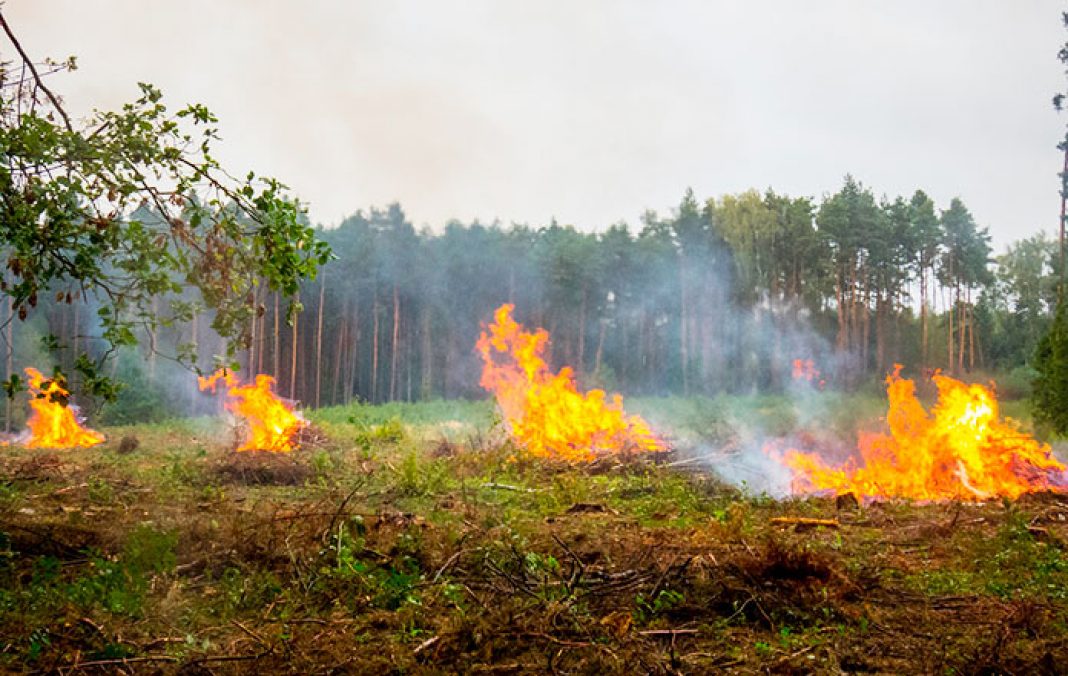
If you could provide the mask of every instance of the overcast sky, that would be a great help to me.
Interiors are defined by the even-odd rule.
[[[1067,35],[1060,23],[1061,3],[1050,0],[653,2],[547,0],[519,1],[139,0],[7,0],[3,11],[33,57],[78,55],[80,69],[52,80],[73,113],[115,107],[136,97],[138,80],[155,83],[173,104],[204,102],[220,117],[223,140],[217,154],[236,176],[249,169],[279,177],[310,205],[313,220],[330,226],[357,209],[399,200],[416,225],[440,226],[450,219],[546,224],[551,217],[590,231],[624,219],[634,225],[644,209],[670,210],[689,185],[702,198],[754,188],[818,197],[838,189],[848,171],[882,196],[926,190],[942,208],[959,195],[1001,248],[1014,238],[1057,227],[1059,154],[1055,147],[1068,120],[1055,114],[1048,101],[1066,82],[1055,54]]]

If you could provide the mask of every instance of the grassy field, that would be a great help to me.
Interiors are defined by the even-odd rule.
[[[103,447],[65,451],[0,450],[0,669],[48,673],[398,673],[1062,673],[1068,654],[1068,497],[1041,494],[1013,502],[916,505],[900,501],[838,506],[832,498],[776,499],[739,492],[699,465],[670,466],[679,453],[569,467],[528,459],[508,442],[488,403],[440,403],[323,409],[299,452],[274,456],[232,452],[232,433],[221,420],[203,419],[104,430],[110,439]],[[724,443],[738,433],[739,420],[755,429],[789,432],[806,413],[773,398],[633,401],[631,407],[671,427],[681,448]],[[880,411],[877,397],[825,401],[842,433]],[[798,518],[827,519],[831,526],[798,525]]]

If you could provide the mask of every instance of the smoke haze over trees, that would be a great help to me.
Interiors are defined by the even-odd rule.
[[[902,197],[877,197],[871,189],[848,175],[838,190],[819,201],[754,190],[702,200],[688,190],[670,214],[644,213],[637,228],[622,222],[596,234],[554,222],[538,226],[449,222],[437,231],[417,231],[398,204],[356,212],[336,228],[318,231],[337,256],[316,280],[303,282],[297,297],[276,294],[261,286],[254,296],[256,311],[239,349],[243,370],[275,375],[280,393],[310,405],[486,396],[478,387],[479,362],[472,348],[481,326],[501,302],[515,303],[520,321],[550,330],[553,366],[573,365],[582,384],[642,395],[778,392],[788,385],[793,358],[812,358],[830,385],[852,387],[882,376],[897,361],[911,369],[938,368],[955,373],[1024,370],[1048,322],[1055,299],[1056,242],[1040,234],[1017,242],[994,259],[987,234],[959,199],[937,206],[921,191]],[[120,379],[152,384],[158,365],[150,345],[163,352],[194,343],[202,367],[226,347],[203,318],[167,329],[143,346],[144,357],[121,360]],[[92,314],[62,303],[45,308],[46,326],[18,327],[15,344],[51,333],[62,347],[93,331]],[[165,400],[182,404],[186,389],[168,384]],[[289,325],[285,308],[297,300],[304,309]]]

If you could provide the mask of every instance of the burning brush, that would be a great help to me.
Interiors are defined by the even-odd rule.
[[[666,445],[653,435],[647,423],[640,416],[627,416],[623,409],[621,396],[617,394],[608,399],[604,390],[595,389],[583,394],[577,390],[572,369],[564,366],[556,375],[550,371],[543,357],[550,335],[542,328],[531,334],[512,318],[513,305],[505,304],[496,310],[493,323],[481,334],[476,347],[484,362],[480,385],[494,394],[515,440],[534,456],[589,462],[604,454],[633,451],[650,452],[666,450]]]
[[[101,443],[106,440],[103,434],[82,426],[78,418],[78,409],[70,401],[70,395],[60,377],[48,378],[35,368],[30,367],[25,369],[28,380],[29,402],[32,412],[27,422],[28,436],[23,443],[26,447],[60,449],[79,447],[90,447]]]
[[[243,385],[233,371],[221,369],[209,377],[198,377],[198,384],[201,391],[208,390],[215,392],[218,382],[222,381],[227,389],[227,400],[224,407],[247,424],[246,438],[236,449],[240,451],[257,451],[289,452],[299,448],[298,435],[307,425],[307,421],[286,401],[276,396],[272,390],[275,380],[270,376],[262,374],[256,376],[253,384]]]
[[[818,454],[792,449],[773,454],[794,472],[794,487],[797,492],[835,491],[840,494],[850,492],[859,497],[900,497],[923,500],[1014,498],[1024,493],[1067,489],[1068,468],[1054,457],[1049,445],[1041,443],[999,417],[997,400],[991,390],[979,384],[967,384],[941,374],[933,375],[939,399],[928,414],[916,397],[914,381],[900,377],[900,365],[887,378],[889,409],[886,417],[889,434],[861,434],[859,441],[860,462],[851,459],[839,467],[829,466]]]

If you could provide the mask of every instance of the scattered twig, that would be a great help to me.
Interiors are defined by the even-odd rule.
[[[481,488],[486,488],[498,490],[503,490],[517,492],[532,493],[541,492],[545,489],[533,489],[504,484],[493,482],[489,482],[482,484]]]
[[[432,578],[432,582],[437,582],[440,578],[459,558],[463,552],[463,550],[459,550],[451,556],[446,561],[438,570]]]
[[[775,517],[770,519],[770,523],[776,525],[791,525],[813,527],[818,527],[839,528],[841,524],[837,519],[825,519],[802,517]]]
[[[440,641],[441,636],[434,636],[424,641],[413,650],[413,655],[417,655],[436,644]]]
[[[177,657],[166,655],[161,655],[157,656],[150,656],[134,657],[110,659],[82,662],[57,669],[61,673],[69,673],[89,667],[118,666],[124,666],[141,663],[162,662],[166,662],[175,663],[181,661]]]
[[[190,666],[210,662],[231,662],[257,660],[267,656],[273,651],[265,650],[263,652],[251,655],[238,655],[208,656],[194,659],[188,663]]]
[[[248,628],[236,619],[232,620],[232,624],[240,629],[245,633],[258,642],[262,646],[269,651],[273,649],[269,644],[262,636]]]
[[[687,458],[660,465],[665,468],[669,468],[694,464],[704,461],[706,459],[697,455],[693,457]]]
[[[662,630],[649,630],[639,631],[638,634],[642,636],[659,637],[672,637],[680,635],[695,635],[699,633],[699,630],[695,629],[666,629]]]

